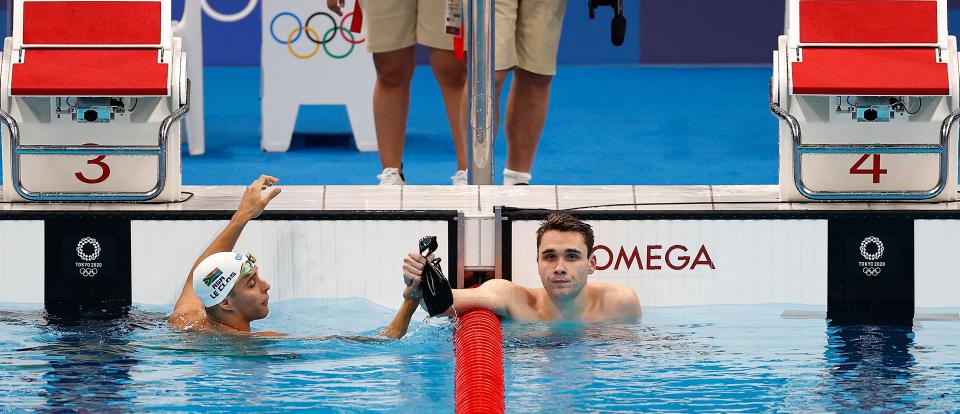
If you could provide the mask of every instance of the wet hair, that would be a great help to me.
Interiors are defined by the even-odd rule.
[[[539,248],[543,234],[548,231],[573,232],[578,233],[582,236],[587,248],[587,255],[591,255],[594,245],[594,234],[591,226],[567,213],[559,212],[552,212],[546,217],[537,231],[537,248]]]

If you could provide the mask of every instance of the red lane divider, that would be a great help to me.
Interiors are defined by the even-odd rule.
[[[501,322],[495,314],[487,310],[475,310],[460,316],[453,340],[456,361],[455,376],[455,413],[504,413],[503,356]]]

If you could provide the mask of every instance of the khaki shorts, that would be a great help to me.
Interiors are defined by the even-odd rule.
[[[373,53],[387,52],[402,49],[418,43],[435,49],[453,50],[453,36],[445,34],[445,0],[360,0],[366,22],[367,32],[367,50]]]
[[[556,71],[558,48],[567,0],[495,0],[495,70],[505,70],[518,67],[531,72],[544,75],[554,75]]]

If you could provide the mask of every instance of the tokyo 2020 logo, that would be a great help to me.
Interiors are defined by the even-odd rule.
[[[869,277],[875,277],[879,275],[886,263],[879,261],[884,253],[884,244],[880,238],[873,236],[868,236],[861,241],[859,248],[859,252],[866,262],[859,262],[862,272]],[[867,248],[873,246],[872,250]]]
[[[101,251],[101,247],[98,241],[92,237],[83,237],[78,243],[75,250],[77,255],[82,261],[75,263],[81,276],[91,278],[97,275],[98,269],[102,267],[102,263],[93,262],[99,258]],[[86,253],[88,246],[91,250],[91,253]]]

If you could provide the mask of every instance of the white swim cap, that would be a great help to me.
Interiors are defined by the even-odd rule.
[[[252,258],[252,256],[231,252],[220,252],[207,257],[197,266],[193,273],[193,286],[196,293],[205,307],[215,306],[223,301],[241,276],[241,270],[245,262]]]

